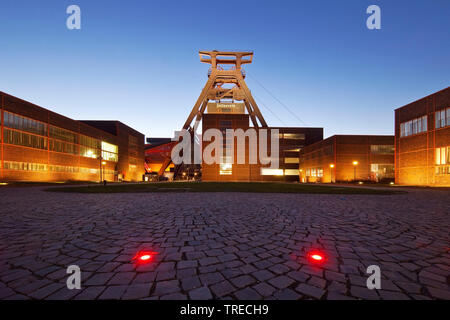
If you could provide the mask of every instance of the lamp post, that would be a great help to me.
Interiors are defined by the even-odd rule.
[[[103,159],[101,155],[96,158],[98,159],[100,163],[99,179],[100,181],[98,182],[102,183],[103,179],[102,172],[102,167]]]
[[[356,168],[358,164],[358,161],[353,161],[354,171],[354,183],[356,180]]]
[[[333,168],[336,166],[333,164],[331,164],[329,165],[330,169],[330,183],[333,183],[333,173],[332,175]]]
[[[105,178],[105,165],[108,163],[105,161],[103,161],[101,162],[102,166],[102,182],[104,182]]]

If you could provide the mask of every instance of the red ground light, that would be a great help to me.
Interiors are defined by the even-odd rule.
[[[150,262],[155,254],[158,254],[155,252],[138,252],[133,258],[132,260],[138,263],[146,263]]]
[[[311,261],[313,263],[321,263],[325,261],[325,255],[323,253],[316,251],[311,251],[313,252],[309,252],[307,256],[310,262]]]

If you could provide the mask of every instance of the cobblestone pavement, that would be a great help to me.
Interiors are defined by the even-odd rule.
[[[433,299],[450,299],[450,236],[450,192],[414,188],[407,194],[385,196],[369,195],[253,194],[240,193],[68,194],[45,192],[39,187],[0,189],[0,299]],[[82,273],[82,290],[68,290],[66,268],[73,264],[80,266]],[[366,268],[373,264],[381,266],[381,290],[368,290]],[[329,257],[322,266],[314,266],[305,257],[310,248],[322,249]],[[137,265],[130,260],[141,248],[159,252],[150,263]]]

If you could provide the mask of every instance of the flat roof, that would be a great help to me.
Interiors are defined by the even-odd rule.
[[[394,109],[394,111],[400,110],[401,109],[407,107],[412,104],[428,98],[436,94],[438,94],[446,90],[449,90],[450,88],[450,87],[447,87],[443,89],[436,92],[430,94],[426,96],[413,101],[401,107]]]

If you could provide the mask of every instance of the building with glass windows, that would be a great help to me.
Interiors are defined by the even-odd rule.
[[[396,167],[395,180],[397,184],[406,185],[450,186],[450,87],[447,88],[404,106],[395,110],[395,141],[396,151],[395,163]]]
[[[390,181],[394,181],[394,136],[356,135],[334,135],[324,140],[305,147],[300,151],[299,160],[299,178],[301,182],[320,182],[327,183],[334,182],[371,181],[375,182]]]
[[[250,127],[250,116],[241,112],[236,112],[233,114],[216,112],[204,114],[202,120],[202,137],[207,129],[217,129],[221,131],[224,139],[223,143],[224,153],[219,164],[207,164],[203,158],[202,169],[202,181],[298,181],[299,177],[299,151],[305,146],[323,139],[323,128],[283,127],[274,127],[258,128]],[[245,159],[244,163],[239,163],[238,158],[238,150],[240,142],[236,137],[233,143],[226,140],[226,129],[242,129],[245,133],[249,128],[258,129],[266,129],[268,133],[267,151],[270,153],[271,148],[270,139],[271,130],[275,129],[279,131],[278,138],[279,138],[278,159],[279,164],[277,168],[271,168],[269,164],[262,164],[258,154],[257,163],[252,164],[249,157],[249,147],[250,137],[245,137],[245,146],[240,150],[245,150]],[[234,159],[229,159],[226,154],[226,148],[234,147]],[[203,141],[202,146],[203,152],[210,142]],[[258,146],[259,151],[259,134],[255,140]]]
[[[96,181],[106,180],[111,181],[141,181],[144,170],[144,135],[118,121],[76,121],[0,91],[1,115],[1,153],[0,180],[5,181],[65,181],[69,180]]]

